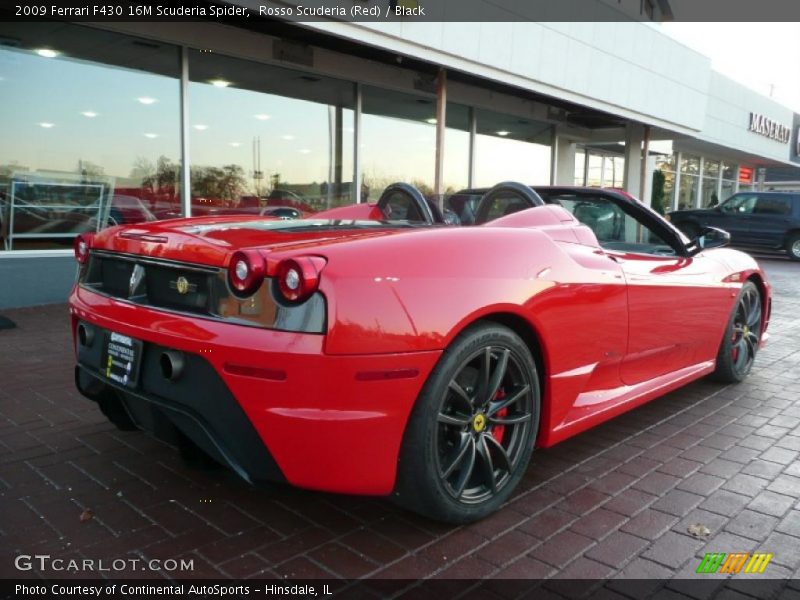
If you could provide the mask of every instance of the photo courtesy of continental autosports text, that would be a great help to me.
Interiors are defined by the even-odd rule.
[[[774,600],[800,598],[800,82],[794,67],[800,33],[800,3],[779,0],[298,0],[15,0],[0,2],[0,600],[67,598],[179,599],[269,597],[365,599]]]
[[[189,584],[157,585],[140,583],[132,584],[123,584],[109,583],[100,585],[62,584],[33,585],[14,584],[15,597],[96,597],[100,598],[121,597],[230,597],[237,598],[261,595],[282,595],[296,597],[322,597],[331,596],[329,585],[308,585],[269,583],[245,585],[213,584]]]

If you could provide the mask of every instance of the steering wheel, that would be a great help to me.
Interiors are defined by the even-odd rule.
[[[508,195],[514,196],[514,202],[523,204],[525,209],[545,205],[544,201],[530,186],[512,181],[505,181],[497,184],[484,194],[479,203],[476,212],[475,224],[478,225],[488,222],[492,204],[499,196]]]
[[[432,225],[436,220],[426,199],[418,189],[408,183],[393,183],[385,189],[377,203],[377,207],[387,220],[404,220]]]

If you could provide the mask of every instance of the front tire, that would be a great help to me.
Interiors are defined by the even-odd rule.
[[[401,453],[395,497],[404,507],[437,520],[459,524],[476,521],[497,510],[509,497],[527,468],[538,429],[540,410],[540,391],[535,363],[527,346],[514,332],[503,326],[485,323],[471,327],[457,337],[445,351],[422,390],[408,423]]]
[[[758,350],[762,326],[762,306],[761,297],[758,289],[752,281],[747,281],[742,287],[735,303],[718,353],[716,368],[712,376],[716,380],[726,383],[737,383],[743,381],[750,372]]]
[[[789,257],[791,260],[800,261],[800,233],[795,233],[790,236],[787,240],[785,248]]]

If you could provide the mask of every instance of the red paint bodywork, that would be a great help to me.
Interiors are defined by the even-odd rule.
[[[727,249],[706,250],[693,257],[629,254],[601,249],[592,231],[560,207],[549,205],[515,213],[479,227],[388,228],[279,234],[247,228],[250,217],[192,218],[106,230],[95,236],[92,248],[225,267],[235,250],[256,247],[275,260],[299,255],[323,255],[327,261],[319,287],[327,302],[327,331],[325,335],[272,331],[156,310],[99,295],[77,285],[70,298],[73,326],[81,319],[136,338],[203,356],[211,363],[244,410],[290,483],[301,487],[347,493],[388,494],[393,489],[400,446],[408,417],[425,381],[449,342],[469,325],[484,318],[511,325],[534,340],[540,351],[543,397],[538,446],[547,447],[712,371],[728,317],[743,281],[754,279],[764,295],[764,330],[768,324],[770,287],[756,262],[746,254]],[[374,205],[365,204],[326,211],[325,217],[347,219],[376,218]],[[167,243],[154,243],[118,236],[122,231],[165,236]],[[218,226],[200,235],[180,230],[187,225]],[[285,373],[285,377],[253,376],[265,370]]]

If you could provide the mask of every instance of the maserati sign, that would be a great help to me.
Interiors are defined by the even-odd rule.
[[[750,119],[749,130],[756,133],[782,143],[789,143],[791,135],[791,128],[781,124],[760,114],[751,112]]]

